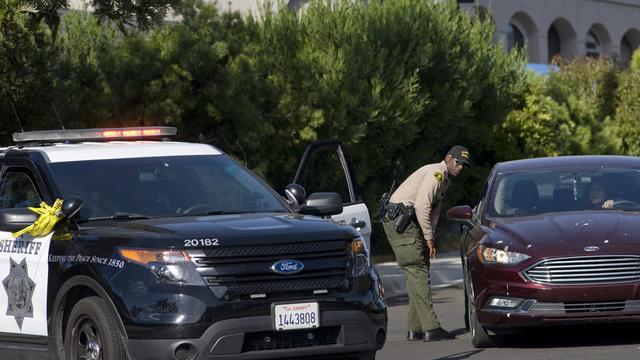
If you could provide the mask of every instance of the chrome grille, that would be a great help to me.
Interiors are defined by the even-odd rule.
[[[574,285],[614,283],[635,281],[640,280],[640,256],[616,255],[612,256],[601,256],[573,257],[549,259],[543,260],[530,267],[523,272],[524,277],[533,282],[542,284],[553,285]]]

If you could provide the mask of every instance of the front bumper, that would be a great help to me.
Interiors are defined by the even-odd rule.
[[[269,316],[261,316],[222,320],[211,325],[199,339],[124,340],[130,358],[145,360],[169,359],[174,360],[193,353],[193,357],[186,357],[194,360],[269,359],[298,358],[308,356],[320,357],[339,354],[353,354],[374,351],[382,347],[386,337],[386,313],[373,317],[362,311],[354,310],[322,311],[321,316],[321,328],[313,330],[273,331],[273,319]]]
[[[523,279],[516,270],[485,267],[483,271],[472,274],[472,280],[478,319],[483,326],[492,329],[500,329],[550,325],[593,323],[626,322],[640,321],[640,282],[609,284],[570,286],[546,285],[534,283]],[[505,299],[513,299],[517,306],[509,307],[491,306],[491,300],[496,298]]]

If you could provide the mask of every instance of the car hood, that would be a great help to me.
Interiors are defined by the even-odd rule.
[[[532,255],[546,256],[557,255],[573,255],[586,253],[585,247],[597,247],[597,250],[587,251],[592,255],[620,253],[627,252],[640,253],[640,212],[609,211],[588,211],[547,214],[517,218],[503,219],[493,219],[487,222],[483,227],[487,236],[483,242],[484,244]]]
[[[151,247],[168,247],[172,248],[185,246],[185,240],[202,239],[217,239],[215,246],[249,246],[253,245],[343,239],[347,240],[358,236],[358,232],[352,227],[316,217],[293,214],[241,214],[235,215],[195,216],[129,221],[112,222],[110,226],[103,226],[83,229],[79,235],[83,238],[103,239],[116,243],[124,243],[128,246]]]

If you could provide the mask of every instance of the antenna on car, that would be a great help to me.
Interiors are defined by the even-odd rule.
[[[65,128],[54,105],[52,101],[50,103],[55,114],[59,122],[62,129],[63,130],[65,130]]]
[[[16,111],[12,100],[10,100],[10,102],[12,109],[17,121],[20,128],[21,132],[24,132],[24,130],[21,123],[17,113]]]

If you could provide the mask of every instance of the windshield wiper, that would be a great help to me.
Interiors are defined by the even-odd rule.
[[[245,212],[237,211],[219,210],[212,210],[206,212],[206,215],[221,215],[234,214],[238,214],[247,213]]]
[[[96,217],[78,220],[77,223],[84,223],[89,221],[110,220],[129,220],[148,219],[153,218],[147,215],[131,213],[121,212],[117,212],[110,216],[100,217]]]
[[[213,210],[206,212],[206,215],[219,215],[240,214],[246,214],[265,213],[289,213],[288,211],[282,210],[272,210],[250,211],[240,211],[220,210]]]

